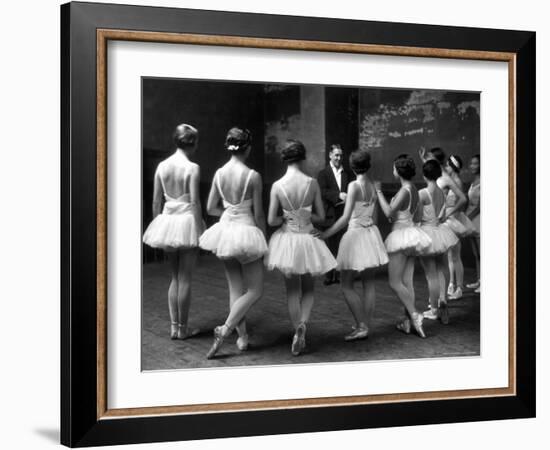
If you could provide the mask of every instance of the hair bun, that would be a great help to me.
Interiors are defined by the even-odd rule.
[[[246,129],[237,127],[233,127],[228,131],[225,142],[225,146],[228,151],[233,152],[238,152],[246,150],[247,147],[250,146],[252,137],[250,131]]]
[[[305,159],[306,155],[306,150],[304,145],[300,140],[289,139],[285,143],[281,152],[281,158],[283,162],[290,163],[297,162]]]

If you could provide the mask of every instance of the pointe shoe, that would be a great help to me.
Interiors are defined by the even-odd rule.
[[[438,309],[433,309],[431,308],[422,313],[423,318],[425,319],[432,320],[436,320],[440,318],[440,317]]]
[[[190,331],[187,326],[182,324],[178,324],[178,328],[177,337],[178,340],[184,340],[194,336],[200,333],[200,329],[194,329]]]
[[[449,312],[447,302],[446,300],[441,300],[440,298],[439,307],[439,316],[442,324],[447,325],[449,322]]]
[[[481,292],[481,286],[480,286],[474,290],[475,293],[480,294]]]
[[[298,326],[294,335],[291,347],[291,351],[292,355],[297,356],[304,350],[305,346],[305,339],[306,325],[302,321]]]
[[[177,322],[171,322],[171,326],[170,337],[171,340],[176,340],[178,337],[178,328],[179,326]]]
[[[416,312],[412,314],[412,318],[411,322],[413,327],[417,333],[421,338],[426,338],[425,331],[424,333],[423,326],[423,316]]]
[[[473,283],[466,284],[466,288],[471,289],[478,289],[480,286],[480,280],[477,281]]]
[[[368,328],[366,327],[355,327],[352,332],[344,337],[345,342],[346,341],[352,341],[362,339],[366,339],[368,336]]]
[[[410,334],[411,330],[411,322],[409,318],[404,318],[404,319],[397,323],[396,325],[396,329],[405,333],[406,334]]]
[[[244,335],[239,336],[236,342],[237,348],[241,351],[246,351],[248,348],[249,343],[249,339],[248,334],[244,334]]]
[[[215,355],[223,343],[225,337],[222,332],[222,330],[223,326],[217,326],[214,330],[214,341],[211,347],[206,356],[207,359],[212,359]]]
[[[453,295],[455,291],[455,287],[454,283],[449,283],[447,291],[447,295],[449,296]]]
[[[457,287],[453,294],[448,296],[449,300],[456,300],[462,298],[463,294],[462,288],[461,287]]]

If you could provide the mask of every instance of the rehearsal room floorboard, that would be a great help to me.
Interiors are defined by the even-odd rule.
[[[321,278],[316,279],[315,302],[307,329],[307,352],[297,357],[291,356],[290,347],[293,333],[288,315],[283,278],[279,272],[266,272],[263,297],[250,310],[247,320],[250,342],[249,351],[240,352],[235,345],[236,333],[227,338],[215,359],[207,360],[205,356],[212,343],[212,331],[215,326],[224,323],[228,310],[228,291],[222,263],[211,255],[201,254],[193,278],[189,327],[201,329],[199,334],[187,340],[170,340],[170,322],[167,303],[167,290],[170,278],[168,263],[151,263],[143,265],[142,310],[142,370],[168,370],[189,368],[292,364],[372,360],[387,360],[440,357],[478,356],[480,352],[480,297],[467,289],[463,298],[449,302],[450,325],[443,325],[438,321],[424,320],[427,339],[421,339],[414,334],[406,335],[395,329],[396,318],[402,315],[402,307],[388,285],[385,271],[381,271],[376,278],[376,307],[368,339],[354,342],[345,342],[342,337],[351,331],[353,320],[338,285],[324,286]],[[424,311],[427,306],[427,286],[422,269],[418,264],[415,271],[415,286],[418,311]],[[465,284],[474,280],[474,271],[466,268]]]

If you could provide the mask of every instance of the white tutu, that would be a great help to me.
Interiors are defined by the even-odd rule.
[[[388,253],[404,252],[408,255],[418,255],[427,250],[431,244],[431,239],[419,226],[410,226],[400,227],[393,230],[387,237],[385,241],[386,249]]]
[[[432,242],[429,247],[419,253],[420,255],[424,256],[444,254],[450,248],[457,244],[459,240],[455,233],[447,226],[443,224],[438,226],[434,225],[425,224],[420,227],[430,238]]]
[[[339,246],[337,257],[337,270],[349,270],[362,271],[367,269],[381,266],[388,263],[388,256],[381,236],[378,227],[374,226],[349,228],[342,237]]]
[[[468,236],[475,232],[475,228],[473,224],[467,216],[462,212],[458,212],[447,218],[444,224],[446,225],[460,238]]]
[[[170,201],[165,204],[163,212],[155,217],[146,230],[143,237],[143,242],[152,247],[167,250],[174,250],[182,248],[193,248],[199,246],[199,237],[204,229],[204,222],[197,224],[193,212],[194,205],[183,202]]]
[[[249,263],[262,257],[268,250],[266,241],[263,233],[257,226],[235,222],[227,221],[221,221],[208,228],[201,236],[199,242],[200,248],[213,252],[219,259],[227,259],[234,258],[243,264]]]
[[[285,230],[283,226],[272,235],[269,242],[269,248],[268,253],[265,259],[265,265],[270,270],[279,269],[284,275],[297,275],[310,274],[315,276],[323,274],[335,268],[337,264],[335,259],[325,243],[325,242],[309,233],[296,232]]]

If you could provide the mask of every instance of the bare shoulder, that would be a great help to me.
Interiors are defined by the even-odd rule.
[[[250,182],[256,185],[262,185],[262,178],[260,174],[260,173],[253,169],[250,169],[251,174],[250,175]]]

